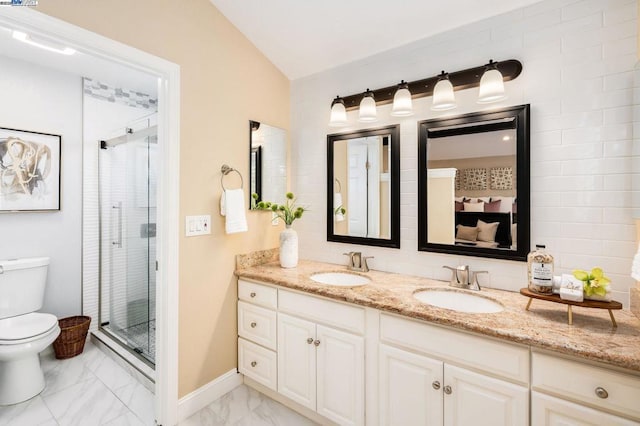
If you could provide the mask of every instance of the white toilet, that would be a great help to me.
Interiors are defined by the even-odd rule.
[[[34,312],[41,308],[43,303],[49,257],[0,260],[0,406],[19,403],[38,395],[45,387],[44,377],[40,364],[39,353],[52,343],[60,333],[57,319],[54,315]]]

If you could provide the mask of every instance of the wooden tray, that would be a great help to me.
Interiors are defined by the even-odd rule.
[[[608,311],[614,327],[618,327],[613,315],[612,310],[618,310],[622,309],[622,303],[615,301],[608,302],[604,301],[586,300],[582,302],[578,302],[561,299],[559,295],[556,294],[546,295],[539,294],[531,291],[527,288],[521,288],[519,293],[530,298],[525,310],[529,310],[531,304],[533,299],[538,299],[568,305],[568,324],[572,325],[573,321],[572,312],[572,306],[600,309],[607,309]]]

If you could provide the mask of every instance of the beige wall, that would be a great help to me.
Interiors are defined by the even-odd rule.
[[[212,236],[180,238],[179,395],[183,396],[212,380],[236,366],[236,281],[233,275],[235,254],[277,246],[277,235],[280,228],[269,226],[270,216],[264,212],[248,212],[250,232],[228,236],[224,235],[224,224],[217,207],[220,195],[220,165],[226,163],[241,170],[248,182],[248,120],[252,119],[289,130],[289,81],[207,0],[172,1],[164,0],[108,0],[41,0],[37,10],[179,64],[181,68],[181,146],[180,211],[182,217],[188,214],[212,214]],[[185,221],[181,218],[182,236]]]

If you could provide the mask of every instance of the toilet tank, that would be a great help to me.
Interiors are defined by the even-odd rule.
[[[42,306],[49,262],[49,257],[41,257],[37,258],[26,258],[20,259],[0,260],[0,319],[30,313],[39,310]]]

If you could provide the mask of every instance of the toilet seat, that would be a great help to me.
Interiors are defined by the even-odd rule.
[[[35,340],[57,327],[58,321],[55,315],[35,312],[27,314],[3,319],[0,320],[0,345],[7,345],[20,344]]]

